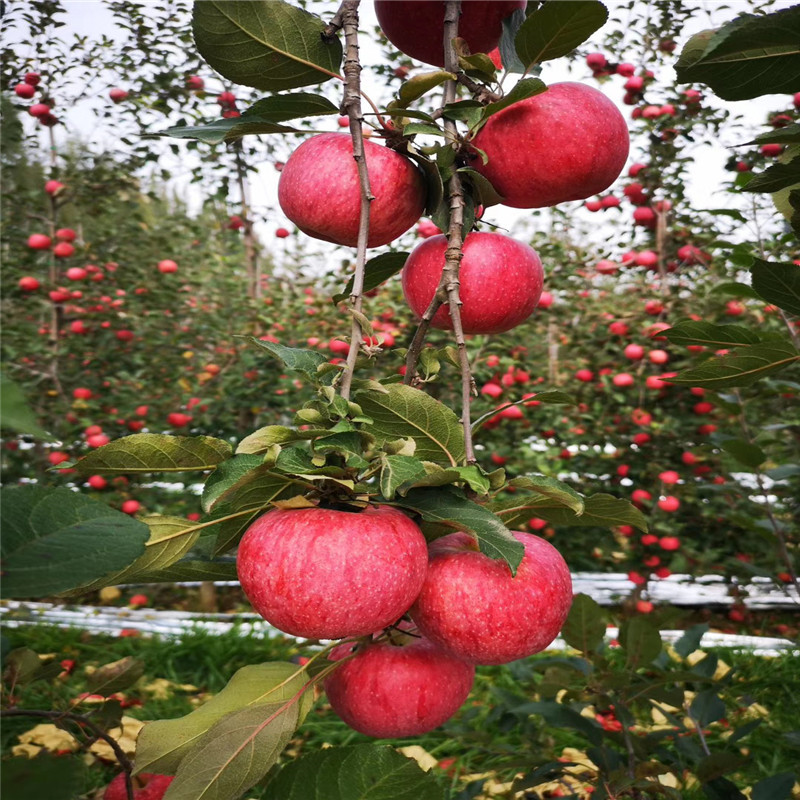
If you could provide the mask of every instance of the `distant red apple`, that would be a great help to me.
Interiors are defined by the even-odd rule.
[[[619,373],[614,375],[612,379],[613,384],[618,387],[626,387],[630,386],[634,384],[634,377],[628,373]]]
[[[493,559],[478,551],[476,541],[466,533],[458,532],[440,538],[431,543],[428,569],[423,587],[410,611],[411,616],[423,634],[456,656],[477,664],[500,664],[523,658],[544,649],[559,634],[572,602],[572,587],[569,569],[558,551],[545,540],[531,534],[514,531],[513,536],[525,547],[525,554],[514,578],[506,562]]]
[[[346,133],[325,133],[310,137],[292,153],[282,170],[278,190],[278,200],[283,213],[308,236],[350,247],[357,245],[361,201],[357,169],[353,156],[352,138]],[[376,247],[389,243],[406,231],[418,220],[424,208],[426,191],[422,174],[409,159],[390,149],[370,142],[364,142],[364,150],[374,199],[370,206],[370,229],[368,247]]]
[[[163,259],[158,264],[158,269],[161,273],[165,274],[169,274],[177,272],[178,266],[176,262],[170,259]]]
[[[29,236],[27,244],[30,249],[39,250],[46,250],[51,247],[52,241],[50,237],[44,234],[33,234]]]
[[[536,308],[542,291],[543,269],[537,253],[529,246],[501,234],[493,233],[469,233],[465,239],[459,276],[462,326],[465,333],[498,333],[510,330],[528,318]],[[402,271],[402,288],[407,301],[413,312],[419,316],[423,314],[434,295],[444,266],[447,237],[438,235],[418,244],[410,254]],[[432,321],[432,327],[453,329],[449,309],[445,306],[438,310]]]
[[[422,62],[440,67],[444,66],[444,4],[438,0],[376,0],[374,5],[378,23],[387,39],[400,51]],[[497,47],[503,30],[502,21],[516,10],[525,8],[526,0],[494,0],[488,3],[477,0],[467,0],[462,2],[458,28],[458,36],[466,41],[472,53],[487,53]]]
[[[29,114],[32,116],[40,119],[50,114],[51,109],[50,106],[44,103],[38,103],[30,106],[28,110]]]
[[[18,282],[19,288],[26,292],[35,291],[39,289],[41,284],[37,279],[31,276],[23,276]]]
[[[662,510],[669,513],[677,511],[680,506],[680,501],[675,496],[666,496],[659,499],[657,502],[658,507]]]
[[[277,238],[286,238],[290,236],[290,232],[288,229],[281,227],[276,230],[275,234]]]
[[[550,307],[554,301],[554,297],[551,293],[546,291],[542,291],[537,307],[541,309],[546,309]]]
[[[632,343],[625,347],[624,352],[625,357],[634,361],[642,359],[645,353],[645,348],[638,344]]]
[[[192,416],[181,412],[172,412],[167,415],[167,423],[172,427],[177,428],[184,427],[192,421]]]
[[[421,220],[417,225],[417,233],[421,238],[426,239],[442,233],[442,231],[432,221],[426,220]]]
[[[133,340],[134,336],[133,331],[123,329],[116,331],[115,335],[118,340],[126,342]]]
[[[474,140],[474,146],[488,157],[486,165],[477,154],[472,166],[489,180],[508,206],[520,208],[539,208],[573,200],[580,200],[602,192],[619,176],[629,153],[629,139],[627,124],[614,103],[597,90],[577,83],[553,83],[543,93],[516,103],[491,116]],[[591,120],[591,127],[587,128],[587,120]]]
[[[56,180],[49,180],[45,183],[44,188],[45,192],[51,195],[55,195],[65,188],[64,184]]]
[[[133,777],[134,791],[134,800],[161,800],[175,777],[151,773],[141,773]],[[125,784],[125,774],[121,773],[113,779],[104,792],[102,800],[127,800],[127,794]],[[138,630],[134,633],[138,636]]]
[[[452,716],[466,700],[474,681],[474,666],[448,653],[425,638],[417,638],[400,647],[384,641],[360,644],[355,654],[324,680],[324,688],[332,707],[347,725],[363,734],[377,738],[417,736],[433,730]],[[331,660],[339,660],[349,655],[353,645],[342,645],[331,653]]]
[[[96,490],[101,490],[106,488],[108,484],[107,480],[103,476],[97,475],[92,475],[86,480],[90,487]]]
[[[23,99],[29,99],[33,97],[36,91],[35,87],[27,83],[19,83],[14,88],[15,94],[19,97]]]
[[[87,278],[88,274],[86,269],[82,267],[72,267],[67,270],[65,274],[68,279],[74,281],[83,280]]]
[[[128,98],[129,94],[128,92],[120,88],[112,88],[109,92],[109,96],[111,100],[115,103],[119,103],[123,101]]]
[[[74,389],[72,394],[75,399],[86,400],[91,399],[93,393],[89,388],[79,387]]]
[[[124,513],[132,515],[137,513],[140,510],[141,506],[139,502],[135,500],[126,500],[121,504],[121,509]]]
[[[202,90],[204,87],[204,80],[200,77],[195,75],[186,77],[186,87],[191,90]]]
[[[659,545],[663,550],[670,551],[674,551],[680,548],[680,538],[673,536],[662,537],[659,541]]]
[[[331,639],[369,634],[397,621],[408,609],[418,594],[425,576],[427,559],[425,538],[419,528],[403,513],[388,506],[369,507],[359,513],[322,508],[289,510],[275,509],[258,518],[247,530],[239,546],[237,558],[237,570],[242,588],[255,611],[280,630],[295,636]]]
[[[36,72],[29,72],[24,75],[24,82],[33,86],[37,86],[41,80],[41,75]]]
[[[53,253],[56,258],[69,258],[75,253],[75,247],[67,241],[61,241],[56,244],[53,249]]]

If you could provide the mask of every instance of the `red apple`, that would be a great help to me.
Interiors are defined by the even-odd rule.
[[[525,547],[524,557],[514,577],[507,564],[479,552],[473,538],[466,533],[458,532],[437,539],[431,544],[428,571],[421,591],[409,613],[423,634],[456,656],[477,664],[500,664],[523,658],[544,649],[559,634],[572,602],[572,587],[569,569],[558,551],[545,540],[531,534],[514,531],[513,536]]]
[[[322,240],[353,247],[357,243],[361,201],[357,169],[353,156],[352,142],[348,133],[326,133],[310,137],[292,153],[282,170],[278,190],[279,203],[285,215],[308,235]],[[419,218],[425,206],[426,190],[422,175],[409,159],[390,149],[370,142],[364,142],[364,150],[374,199],[370,207],[369,248],[388,244],[410,228]]]
[[[469,695],[474,679],[474,666],[446,652],[425,638],[417,638],[401,647],[384,641],[360,645],[354,656],[339,666],[324,682],[324,688],[332,707],[347,725],[363,734],[378,738],[415,736],[431,731],[453,716]],[[338,660],[347,657],[353,645],[343,645],[332,652],[331,659]]]
[[[126,500],[121,504],[121,509],[124,513],[132,515],[137,513],[140,509],[140,503],[135,500]]]
[[[625,347],[624,352],[625,357],[634,361],[642,359],[645,353],[645,348],[638,344],[632,343]]]
[[[91,399],[92,395],[92,391],[90,389],[82,387],[78,387],[73,390],[73,398],[81,400],[86,400]]]
[[[420,61],[440,67],[444,66],[444,4],[439,0],[375,0],[375,12],[380,26],[387,39],[400,51]],[[458,36],[466,41],[472,53],[487,53],[497,47],[502,33],[502,21],[516,10],[525,8],[526,0],[463,0],[458,25]]]
[[[39,250],[46,250],[51,247],[52,241],[50,237],[44,234],[31,234],[28,239],[27,244],[30,249]]]
[[[177,272],[178,266],[176,262],[170,259],[163,259],[158,264],[158,269],[161,273],[165,274],[169,274]]]
[[[537,307],[541,309],[546,309],[550,307],[554,301],[554,297],[551,293],[546,291],[542,291]]]
[[[37,118],[41,119],[49,115],[51,110],[50,106],[45,103],[37,103],[30,106],[28,110],[30,115]]]
[[[276,230],[275,234],[277,238],[286,238],[290,236],[290,232],[288,229],[281,227]]]
[[[45,192],[49,194],[54,196],[66,187],[64,184],[56,180],[49,180],[45,183],[44,188]]]
[[[83,280],[88,276],[87,270],[82,267],[71,267],[65,273],[67,278],[74,281]]]
[[[69,258],[75,253],[75,247],[67,241],[62,241],[57,243],[53,249],[53,253],[56,258]]]
[[[142,773],[132,778],[134,789],[134,800],[161,800],[175,777],[160,774],[148,773]],[[125,774],[120,772],[107,787],[103,795],[103,800],[127,800],[127,794],[125,784]]]
[[[191,415],[186,414],[179,412],[172,412],[167,415],[167,422],[171,427],[176,428],[184,427],[192,421]]]
[[[99,490],[105,489],[107,485],[107,480],[103,476],[97,475],[91,475],[87,480],[87,482],[92,489]]]
[[[614,103],[597,90],[577,83],[552,83],[545,92],[514,104],[492,116],[474,139],[474,146],[488,156],[487,164],[477,154],[471,165],[489,180],[508,206],[520,208],[538,208],[586,198],[604,191],[620,174],[629,153],[629,140],[627,124]]]
[[[204,80],[200,77],[195,75],[186,77],[186,87],[191,90],[202,90],[204,87]]]
[[[665,512],[670,513],[677,511],[680,506],[680,501],[675,496],[666,496],[659,499],[657,502],[658,507]]]
[[[20,83],[14,87],[15,94],[19,97],[23,99],[29,99],[33,97],[36,90],[34,86],[27,83]]]
[[[40,286],[40,282],[35,278],[31,276],[23,276],[18,282],[19,288],[26,292],[39,290]]]
[[[501,234],[493,233],[471,233],[465,238],[459,277],[462,325],[465,333],[498,333],[510,330],[528,318],[536,308],[542,291],[543,269],[537,253],[529,246]],[[409,256],[402,272],[402,288],[409,306],[419,317],[423,314],[435,293],[444,265],[447,237],[440,235],[428,239],[416,246]],[[439,309],[431,322],[433,327],[453,329],[449,310],[446,306]]]
[[[620,373],[613,376],[612,381],[613,384],[618,387],[626,387],[634,385],[634,377],[628,373]]]
[[[109,98],[115,103],[119,103],[125,100],[129,96],[128,92],[120,88],[112,88],[109,92]]]
[[[310,638],[335,638],[366,635],[395,622],[407,611],[419,592],[425,577],[427,554],[425,538],[419,528],[401,512],[387,506],[369,507],[359,513],[323,508],[291,510],[275,509],[262,516],[248,528],[239,546],[237,568],[242,587],[255,611],[280,630],[292,635]]]

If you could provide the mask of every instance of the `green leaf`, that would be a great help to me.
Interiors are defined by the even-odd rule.
[[[565,56],[585,41],[608,20],[608,12],[603,4],[594,0],[572,0],[572,2],[546,3],[529,15],[518,31],[515,41],[516,51],[522,63],[527,67],[549,60]]]
[[[725,356],[710,358],[699,366],[682,372],[677,376],[669,379],[672,382],[714,389],[749,386],[766,376],[800,361],[800,354],[788,341],[758,344]]]
[[[580,516],[584,510],[584,498],[568,485],[557,479],[541,475],[526,475],[511,479],[510,486],[531,491],[555,501],[560,505],[566,506]]]
[[[754,176],[742,190],[747,192],[772,193],[790,187],[800,185],[800,158],[795,158],[787,163],[777,163],[770,166],[765,171]]]
[[[4,374],[0,373],[0,428],[13,431],[22,434],[27,434],[48,442],[58,441],[39,425],[34,414],[27,403],[20,387]]]
[[[449,80],[455,80],[456,76],[453,73],[443,70],[434,71],[416,74],[408,79],[400,86],[399,93],[399,102],[396,107],[404,107],[408,105],[442,84]]]
[[[243,116],[234,118],[222,118],[203,125],[180,125],[171,127],[161,131],[158,135],[181,139],[189,139],[201,141],[212,145],[235,141],[247,135],[302,133],[306,131],[266,120],[261,120],[256,117],[248,118]]]
[[[360,744],[343,747],[334,747],[309,753],[286,764],[268,784],[264,796],[266,800],[444,800],[444,790],[432,774],[424,772],[415,761],[404,756],[391,747],[369,744]]]
[[[460,101],[449,103],[442,108],[442,114],[445,118],[465,122],[468,128],[474,128],[481,118],[484,107],[480,102],[472,100],[460,100]],[[455,161],[455,152],[451,150],[453,157]]]
[[[718,294],[724,294],[736,297],[744,297],[758,300],[762,300],[761,296],[754,290],[752,286],[738,282],[729,281],[714,285],[707,293],[711,295]],[[749,267],[752,263],[752,256],[748,254],[741,260],[745,261],[745,266]],[[730,327],[726,325],[723,327]]]
[[[398,488],[406,484],[411,484],[425,474],[425,467],[416,457],[402,455],[381,455],[380,487],[381,493],[388,500],[393,499]]]
[[[704,634],[708,631],[710,626],[706,623],[703,623],[694,625],[687,629],[678,641],[674,644],[673,648],[677,654],[684,658],[699,648]]]
[[[700,727],[706,727],[711,723],[723,718],[726,714],[726,708],[725,704],[716,693],[714,689],[707,689],[697,694],[692,701],[690,708],[692,715],[695,719]]]
[[[113,662],[103,665],[90,674],[87,681],[90,692],[106,697],[117,692],[123,691],[134,685],[144,674],[145,662],[132,656],[128,656]]]
[[[753,287],[764,300],[777,306],[790,314],[800,316],[800,265],[789,263],[771,263],[755,257],[751,272]]]
[[[337,76],[342,57],[342,46],[338,39],[324,40],[322,35],[327,23],[304,10],[279,0],[199,0],[193,4],[193,34],[199,53],[213,68],[230,81],[266,91],[275,92],[324,82]]]
[[[690,40],[676,64],[676,71],[679,82],[701,82],[709,85],[720,98],[731,101],[751,99],[765,94],[792,93],[797,90],[797,76],[800,71],[800,6],[794,6],[777,12],[760,16],[742,14],[711,35],[704,48],[702,40]]]
[[[209,477],[204,486],[201,501],[202,508],[207,513],[211,511],[219,497],[249,472],[260,465],[263,460],[260,455],[248,454],[234,456],[221,464]]]
[[[718,778],[741,767],[745,761],[744,757],[740,754],[727,752],[715,752],[702,759],[698,764],[695,770],[697,778],[701,783],[705,784]]]
[[[400,384],[392,384],[385,387],[387,392],[362,391],[357,393],[357,399],[365,414],[373,419],[373,424],[366,428],[380,443],[409,438],[416,442],[415,454],[419,459],[455,466],[465,458],[463,429],[458,418],[451,409],[420,390]]]
[[[525,524],[533,514],[557,525],[614,527],[625,524],[634,526],[643,531],[647,531],[647,521],[643,514],[628,501],[605,494],[597,494],[584,498],[584,512],[579,515],[549,497],[531,495],[506,499],[493,503],[489,506],[511,529]]]
[[[524,554],[524,546],[516,540],[500,519],[485,507],[467,499],[458,489],[446,488],[424,488],[410,490],[399,505],[419,513],[425,521],[443,524],[455,530],[471,533],[476,537],[481,552],[492,558],[505,560],[514,576]]]
[[[283,444],[305,438],[304,434],[292,428],[276,425],[271,425],[260,428],[240,441],[236,449],[236,454],[263,454],[276,444]]]
[[[43,750],[35,758],[15,757],[3,760],[3,768],[0,774],[0,792],[4,800],[30,800],[34,798],[41,800],[72,800],[81,794],[84,766],[78,758],[66,758]]]
[[[500,100],[491,103],[486,106],[482,115],[481,123],[485,122],[489,117],[516,103],[534,96],[546,91],[547,87],[545,83],[537,78],[523,78]]]
[[[766,461],[766,454],[756,445],[748,441],[740,439],[716,437],[714,442],[738,461],[744,465],[754,469]]]
[[[787,800],[791,797],[796,777],[794,772],[784,772],[776,775],[765,778],[761,780],[752,787],[751,800]]]
[[[307,682],[308,676],[297,665],[280,662],[244,666],[236,672],[224,688],[201,706],[184,717],[147,723],[138,738],[135,767],[135,772],[156,772],[173,774],[190,751],[200,749],[205,745],[209,731],[227,715],[249,709],[261,710],[262,721],[278,707],[295,696]],[[312,702],[306,693],[300,703],[293,706],[302,722]],[[199,791],[194,800],[202,796]]]
[[[588,656],[590,653],[594,652],[603,640],[606,628],[605,612],[592,598],[585,594],[580,593],[574,596],[569,614],[561,632],[561,636],[567,644]]]
[[[153,515],[141,520],[149,527],[150,535],[145,545],[145,553],[120,571],[111,573],[95,581],[78,587],[77,592],[84,593],[108,586],[139,581],[142,574],[165,569],[181,559],[193,547],[200,535],[200,530],[192,530],[197,524],[180,517]]]
[[[317,368],[328,361],[327,357],[320,352],[306,349],[288,347],[275,342],[266,341],[250,336],[243,336],[242,338],[266,350],[283,362],[286,368],[301,372],[314,381],[318,381]]]
[[[35,680],[43,665],[42,661],[34,650],[26,647],[19,647],[9,652],[5,657],[3,664],[3,679],[6,683],[21,686],[26,685]]]
[[[525,703],[508,710],[513,714],[522,716],[536,714],[542,717],[549,726],[576,730],[585,736],[592,744],[600,745],[602,741],[602,728],[594,721],[582,716],[579,712],[567,706],[552,700]]]
[[[338,114],[340,109],[327,98],[317,93],[296,92],[289,94],[276,94],[260,99],[242,113],[240,120],[248,120],[253,117],[274,122],[281,122],[301,118]]]
[[[636,616],[627,620],[621,625],[618,638],[621,646],[626,652],[627,666],[632,669],[648,665],[662,652],[662,642],[658,628],[647,616]]]
[[[426,135],[446,138],[447,135],[444,129],[435,124],[420,122],[406,124],[403,129],[403,136],[407,137],[415,135]]]
[[[119,511],[65,488],[49,489],[36,486],[2,488],[3,534],[0,550],[3,566],[2,597],[40,597],[70,590],[113,571],[123,569],[143,553],[149,533],[147,525]]]
[[[512,14],[503,20],[503,30],[498,47],[500,51],[502,65],[505,72],[522,74],[528,71],[517,54],[515,44],[516,35],[526,18],[525,9],[516,9]]]
[[[215,561],[183,560],[161,570],[141,573],[137,576],[137,580],[142,583],[172,583],[182,581],[220,581],[237,580],[237,569],[234,561]]]
[[[468,167],[462,167],[457,170],[462,176],[466,177],[477,203],[486,207],[503,203],[504,199],[494,188],[487,178],[475,170]]]
[[[399,272],[403,267],[410,253],[404,252],[388,252],[375,257],[366,262],[365,269],[363,291],[367,292],[378,287]],[[332,298],[333,303],[337,304],[348,298],[353,288],[354,278],[350,277],[343,291]]]
[[[784,127],[771,130],[758,135],[751,141],[745,144],[761,144],[768,143],[791,144],[796,144],[800,143],[800,123],[795,122]]]
[[[741,326],[728,324],[722,325],[684,320],[659,334],[665,336],[672,344],[687,345],[700,345],[715,348],[721,348],[760,343],[760,337],[754,332]]]
[[[117,439],[89,453],[73,465],[79,475],[126,473],[131,474],[158,472],[202,471],[212,469],[232,456],[232,447],[228,442],[208,436],[176,436],[146,433],[139,433]]]

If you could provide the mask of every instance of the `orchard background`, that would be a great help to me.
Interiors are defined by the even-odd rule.
[[[513,30],[507,27],[500,54],[511,67],[499,88],[485,59],[459,63],[473,82],[507,94],[518,80],[579,80],[619,102],[631,134],[631,153],[617,182],[598,196],[537,210],[509,211],[475,178],[467,208],[479,231],[507,232],[535,248],[544,264],[544,291],[535,314],[508,333],[465,337],[476,392],[470,404],[477,463],[448,476],[394,480],[386,465],[407,451],[382,452],[380,490],[422,518],[428,536],[463,526],[513,560],[486,519],[471,523],[463,504],[491,508],[511,527],[540,534],[559,549],[572,571],[626,573],[630,590],[611,614],[586,598],[576,601],[564,633],[572,653],[480,668],[472,704],[422,744],[440,767],[424,774],[394,750],[342,732],[330,713],[255,746],[262,772],[218,779],[204,796],[387,797],[419,796],[792,797],[798,736],[780,680],[753,697],[763,677],[748,661],[727,675],[713,653],[690,665],[703,627],[797,638],[796,616],[748,611],[747,584],[761,578],[796,598],[800,445],[798,434],[800,271],[797,241],[800,74],[798,6],[767,2],[744,9],[660,2],[608,4],[528,3],[539,22],[517,37],[516,56],[539,55],[513,72]],[[352,353],[357,393],[401,381],[416,326],[397,278],[407,253],[450,221],[434,204],[414,228],[368,256],[362,312],[347,313],[357,251],[307,238],[282,214],[274,189],[282,167],[305,133],[349,130],[339,79],[304,87],[245,85],[192,36],[192,4],[96,3],[115,27],[107,36],[75,30],[73,3],[8,3],[3,18],[3,391],[4,597],[124,605],[142,588],[108,593],[109,586],[156,581],[160,605],[237,612],[249,608],[242,595],[214,596],[212,581],[236,578],[233,551],[245,527],[269,502],[297,496],[271,468],[304,445],[300,429],[327,429],[314,440],[320,463],[297,456],[279,474],[299,476],[317,492],[344,486],[373,455],[365,438],[346,439],[371,414],[333,399]],[[166,678],[156,643],[129,641],[99,679],[81,671],[109,660],[78,639],[56,638],[57,655],[22,630],[8,631],[3,712],[37,708],[78,743],[11,752],[33,721],[22,713],[6,721],[3,739],[8,796],[28,797],[38,777],[52,797],[88,797],[130,761],[134,746],[84,761],[64,754],[120,737],[119,717],[151,719],[188,713],[190,706],[129,708],[148,678]],[[447,76],[398,52],[382,38],[365,1],[360,36],[365,91],[426,158],[445,147],[434,129]],[[418,386],[453,414],[441,423],[451,433],[462,410],[460,364],[452,333],[433,330],[419,360]],[[733,603],[722,615],[652,603],[651,589],[675,575],[724,575]],[[235,654],[215,676],[170,677],[215,695],[239,668],[266,658],[225,641]],[[293,639],[261,645],[270,659],[300,658]],[[335,3],[297,3],[325,26],[337,11]],[[323,773],[344,776],[339,795],[302,780]],[[661,651],[658,628],[687,629],[681,645]],[[358,787],[358,777],[394,780],[384,794]],[[374,143],[384,131],[364,102],[364,125]],[[300,93],[296,115],[274,100],[291,88]],[[621,650],[602,640],[606,623],[619,623]],[[161,753],[147,761],[170,775],[180,766]],[[206,581],[198,597],[173,586],[184,579]],[[168,799],[201,796],[176,780]],[[135,435],[180,436],[182,456],[163,438],[141,440]],[[311,680],[294,667],[267,680]],[[79,692],[105,696],[98,711]],[[93,517],[103,521],[95,529],[70,527]],[[350,347],[357,327],[367,345]],[[728,53],[713,59],[709,41]]]

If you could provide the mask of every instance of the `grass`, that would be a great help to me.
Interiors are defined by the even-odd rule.
[[[17,707],[45,709],[63,708],[87,689],[85,668],[100,665],[130,655],[145,661],[145,675],[126,695],[143,703],[124,712],[143,720],[182,716],[195,708],[191,699],[219,692],[237,669],[251,663],[291,659],[300,653],[293,639],[251,639],[234,633],[217,636],[201,632],[185,636],[180,643],[156,638],[116,638],[42,626],[5,631],[8,648],[28,647],[41,654],[53,653],[57,659],[73,659],[77,664],[71,676],[50,682],[40,681],[19,688],[16,698]],[[588,743],[573,730],[546,727],[537,717],[519,717],[503,710],[502,696],[514,695],[534,699],[543,674],[534,667],[547,654],[508,666],[479,668],[475,687],[468,703],[450,722],[425,736],[389,742],[395,746],[419,745],[438,760],[455,759],[450,777],[444,770],[435,770],[442,783],[463,790],[464,784],[457,776],[494,773],[501,782],[512,779],[516,773],[558,757],[566,745],[584,751]],[[798,759],[798,746],[785,735],[799,727],[800,711],[796,695],[800,680],[800,660],[791,655],[766,659],[739,652],[717,650],[718,655],[735,669],[735,678],[725,698],[733,727],[754,701],[767,710],[768,716],[739,746],[747,747],[747,761],[736,775],[735,781],[744,787],[775,773],[793,770]],[[293,755],[316,749],[323,745],[341,745],[372,741],[346,727],[321,699],[286,751]],[[32,728],[38,720],[13,718],[4,720],[0,741],[6,758],[20,733]],[[104,785],[116,772],[112,766],[95,765],[85,773],[87,791]],[[160,699],[147,690],[148,685],[160,678],[174,685],[168,695]],[[724,730],[715,728],[708,740],[712,748],[730,748],[723,739]],[[197,689],[176,688],[188,684]],[[247,796],[258,797],[258,789]]]

